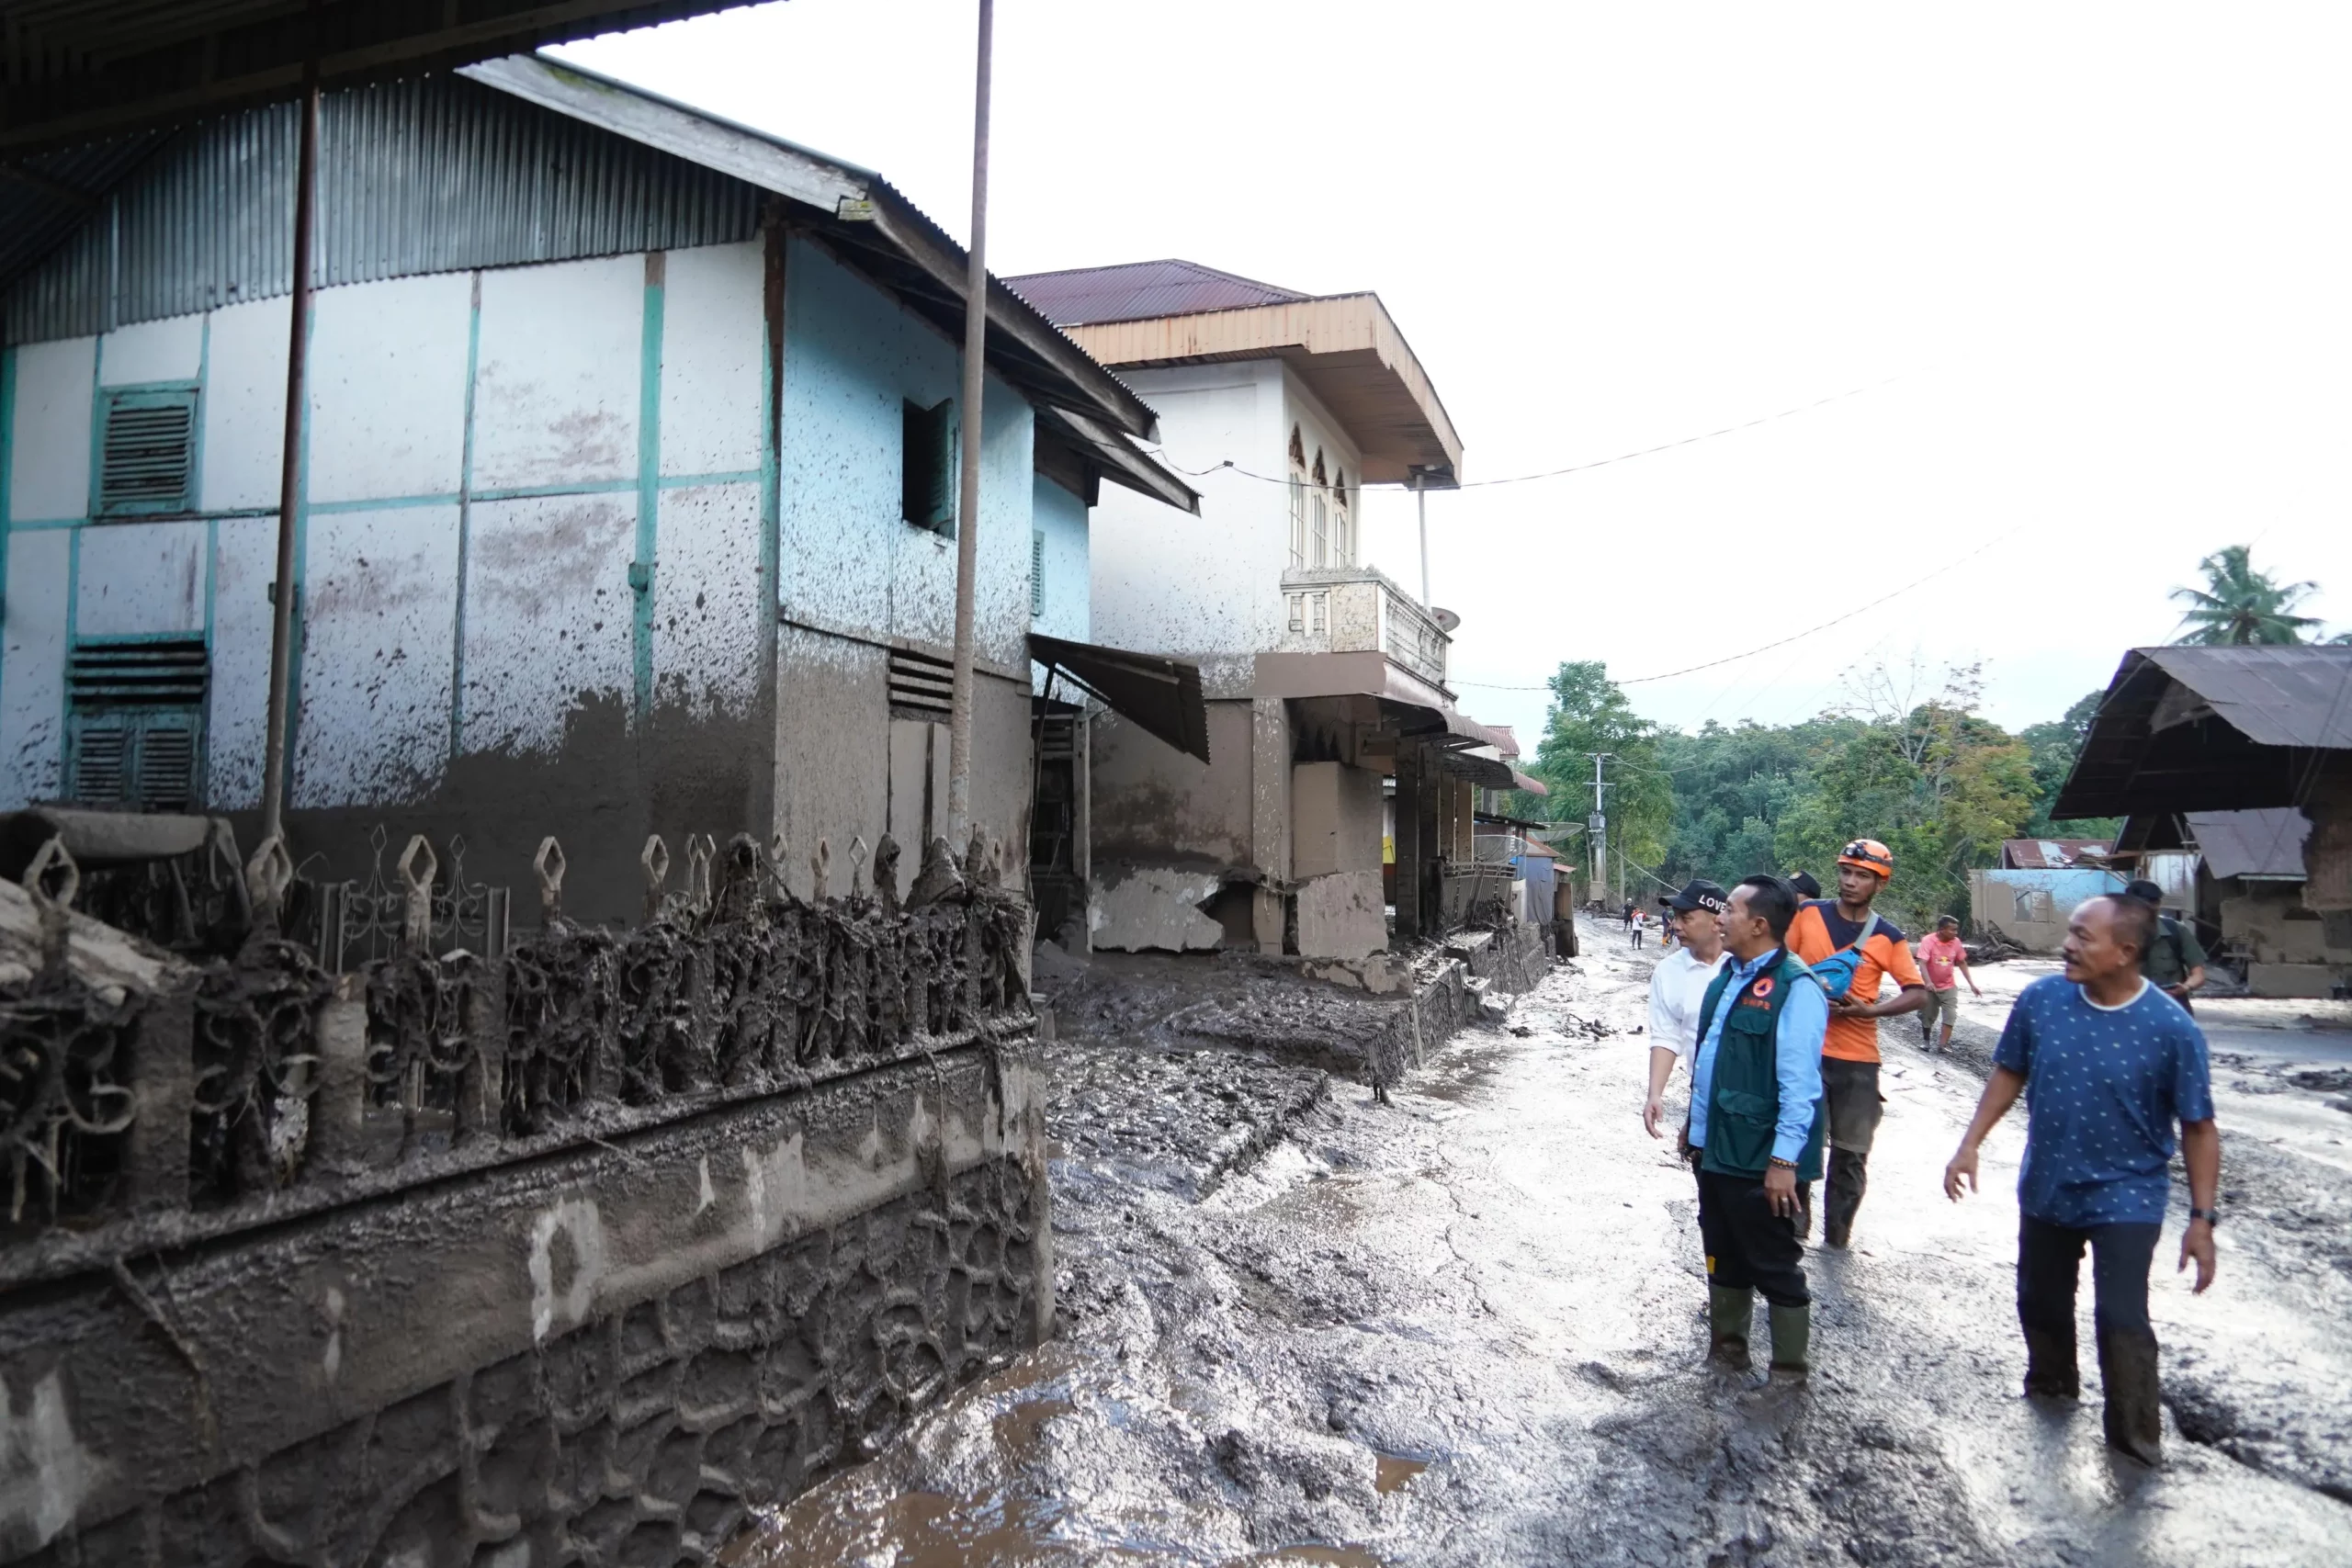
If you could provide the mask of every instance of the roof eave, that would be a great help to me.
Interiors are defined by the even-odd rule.
[[[512,55],[462,68],[459,73],[485,85],[785,197],[823,215],[814,220],[842,233],[860,229],[876,233],[962,309],[967,308],[968,253],[876,174],[597,73],[531,55]],[[991,275],[987,294],[990,365],[1038,398],[1092,416],[1130,435],[1156,439],[1157,418],[1143,400]]]

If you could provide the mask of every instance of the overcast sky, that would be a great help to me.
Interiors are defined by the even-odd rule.
[[[2168,639],[2177,617],[2165,596],[2215,547],[2251,541],[2260,566],[2322,584],[2312,612],[2352,623],[2352,272],[2344,166],[2352,142],[2352,7],[2306,6],[1413,4],[1294,0],[1000,0],[989,256],[998,275],[1176,255],[1306,291],[1378,291],[1429,370],[1465,443],[1465,479],[1500,479],[1606,457],[1866,389],[1763,426],[1569,477],[1431,497],[1433,598],[1463,615],[1452,669],[1468,712],[1536,730],[1544,675],[1563,659],[1603,658],[1625,680],[1740,652],[1860,609],[1850,621],[1755,659],[1629,689],[1642,712],[1671,724],[1795,719],[1833,703],[1855,666],[1984,660],[1989,716],[2013,728],[2050,716],[2109,678],[2123,648]],[[795,0],[571,47],[567,57],[878,170],[959,237],[967,231],[973,0]],[[1409,498],[1375,494],[1366,502],[1369,555],[1410,587],[1419,578]],[[1170,453],[1192,468],[1245,454]]]

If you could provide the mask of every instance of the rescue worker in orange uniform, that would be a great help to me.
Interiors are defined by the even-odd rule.
[[[1838,897],[1804,902],[1787,932],[1787,945],[1800,959],[1829,975],[1849,968],[1852,983],[1841,991],[1831,983],[1830,1018],[1824,1043],[1823,1079],[1831,1145],[1823,1205],[1824,1240],[1830,1247],[1846,1247],[1867,1184],[1867,1160],[1883,1111],[1877,1020],[1917,1011],[1930,998],[1903,932],[1871,908],[1894,869],[1892,852],[1879,840],[1860,839],[1849,843],[1837,860]],[[1882,983],[1891,977],[1899,988],[1895,996],[1880,1001]]]

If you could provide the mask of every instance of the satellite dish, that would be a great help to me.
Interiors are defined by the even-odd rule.
[[[1430,606],[1429,612],[1444,632],[1450,635],[1461,625],[1461,617],[1457,613],[1442,607]]]

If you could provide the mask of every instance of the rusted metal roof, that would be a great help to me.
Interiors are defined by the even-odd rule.
[[[1011,276],[1004,282],[1058,326],[1143,320],[1307,299],[1310,296],[1177,258]]]
[[[2217,878],[2243,877],[2301,880],[2305,876],[2304,847],[2312,825],[2302,810],[2290,807],[2216,813],[2189,813],[2185,816],[2188,829],[2210,873]]]
[[[2301,806],[2321,789],[2352,778],[2352,646],[2163,647],[2130,650],[2119,667],[2052,815],[2062,819],[2151,812],[2228,810]]]
[[[2062,840],[2012,840],[2005,841],[2002,855],[2002,869],[2055,870],[2075,868],[2087,855],[2103,858],[2113,846],[2108,840],[2065,839]]]

